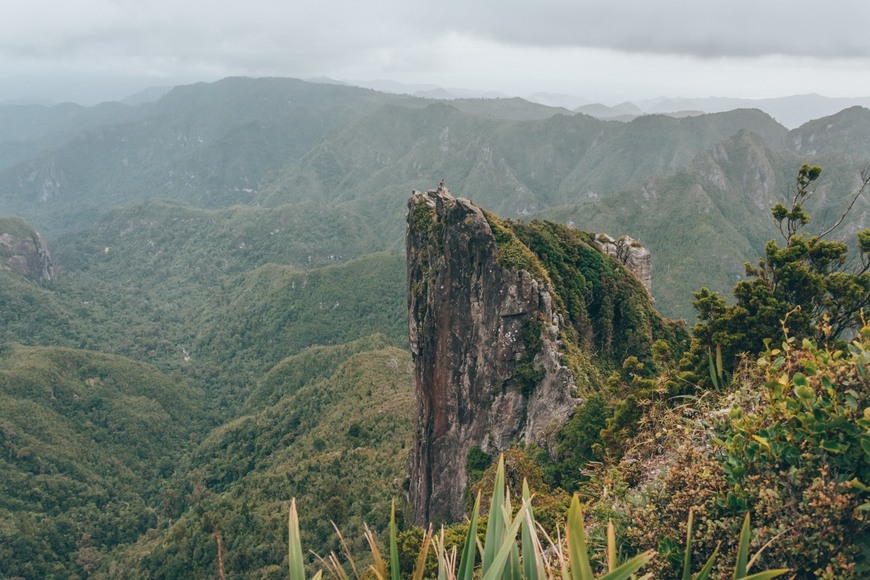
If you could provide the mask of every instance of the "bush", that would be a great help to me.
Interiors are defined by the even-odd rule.
[[[820,348],[807,339],[797,348],[794,340],[788,340],[779,348],[768,348],[756,363],[748,362],[735,373],[732,392],[707,397],[708,401],[694,400],[695,408],[684,406],[656,424],[646,417],[647,426],[636,437],[643,449],[659,447],[658,452],[645,455],[631,452],[620,465],[621,473],[635,475],[634,487],[607,502],[631,514],[626,536],[635,549],[656,548],[662,557],[653,564],[661,576],[678,575],[689,509],[695,508],[696,525],[692,553],[707,558],[721,541],[720,553],[731,554],[736,550],[735,536],[745,513],[752,513],[755,549],[770,543],[757,561],[761,566],[785,565],[794,570],[797,578],[864,578],[870,571],[863,549],[870,544],[867,521],[870,504],[867,484],[870,466],[870,326],[860,331],[859,338],[845,349]],[[682,433],[684,443],[676,445],[676,433]],[[659,434],[673,433],[664,441]]]

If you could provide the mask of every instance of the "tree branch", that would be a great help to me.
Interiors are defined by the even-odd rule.
[[[818,235],[820,239],[829,234],[841,225],[848,213],[850,212],[857,200],[865,190],[870,182],[870,164],[860,173],[862,182],[860,187],[855,194],[850,203],[836,223],[826,230]]]

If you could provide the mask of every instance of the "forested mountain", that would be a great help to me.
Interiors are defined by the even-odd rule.
[[[755,261],[768,239],[782,238],[769,214],[770,207],[793,197],[795,168],[809,158],[824,167],[823,177],[805,207],[813,217],[810,229],[820,232],[836,222],[860,186],[860,174],[868,131],[861,128],[870,122],[870,111],[855,108],[791,131],[786,138],[789,148],[777,150],[755,132],[744,130],[695,157],[687,168],[672,175],[652,177],[633,184],[605,199],[587,200],[542,212],[542,217],[575,223],[580,228],[612,232],[628,231],[650,249],[654,257],[653,285],[659,308],[667,314],[692,320],[691,292],[703,286],[722,291],[744,276],[744,263]],[[870,203],[862,196],[849,214],[849,221],[834,235],[850,241],[857,230],[870,225]],[[806,151],[807,145],[817,142],[819,150]]]
[[[197,207],[285,207],[283,216],[323,213],[323,253],[350,256],[337,251],[326,214],[338,212],[336,231],[342,234],[349,228],[369,228],[371,235],[358,248],[375,251],[401,247],[403,202],[410,188],[427,189],[442,178],[460,195],[465,195],[503,215],[529,218],[541,215],[618,235],[629,234],[654,249],[655,291],[661,309],[669,315],[691,317],[689,290],[700,286],[702,270],[686,265],[687,276],[665,275],[683,249],[686,231],[747,226],[728,255],[722,256],[725,272],[703,282],[721,291],[760,250],[770,231],[757,200],[787,195],[793,169],[808,160],[827,166],[822,186],[846,196],[860,168],[867,140],[868,110],[856,107],[789,131],[758,110],[742,110],[677,119],[661,115],[641,116],[628,123],[608,122],[514,99],[434,101],[333,85],[321,85],[283,79],[227,79],[218,83],[175,88],[158,101],[137,106],[107,105],[77,111],[72,121],[50,108],[26,108],[43,113],[31,136],[7,112],[8,140],[42,151],[0,173],[0,203],[4,213],[19,214],[50,236],[91,226],[115,207],[147,203],[143,208],[124,210],[142,214],[159,211],[147,200],[166,199]],[[712,189],[711,194],[728,207],[724,223],[704,223],[716,216],[705,213],[686,215],[693,195],[666,181],[687,174],[703,183],[704,161],[725,147],[734,155],[752,157],[779,177],[754,191],[755,176],[726,183],[727,195]],[[651,182],[669,201],[645,207],[650,219],[636,220],[634,209]],[[620,215],[585,219],[612,203]],[[715,256],[705,249],[686,256],[690,261]],[[733,140],[740,131],[751,131],[758,139]],[[98,231],[111,230],[116,217],[108,217]],[[818,203],[830,215],[835,205]],[[72,139],[64,139],[73,128],[79,129]],[[680,219],[670,213],[673,208],[681,209]],[[816,213],[819,223],[830,216]]]
[[[307,152],[330,130],[399,98],[355,88],[305,83],[286,79],[229,79],[210,85],[200,84],[175,88],[158,101],[135,107],[116,105],[130,117],[125,122],[93,115],[71,139],[59,134],[49,148],[39,133],[15,141],[42,146],[40,153],[0,174],[0,200],[6,213],[18,212],[46,232],[68,231],[92,224],[100,213],[116,205],[132,205],[158,196],[212,207],[251,202],[267,172]]]
[[[0,347],[0,433],[3,445],[0,460],[3,476],[0,510],[4,524],[0,528],[0,573],[5,577],[45,577],[91,569],[96,558],[119,545],[128,544],[156,525],[165,484],[183,455],[213,423],[205,411],[204,392],[190,380],[167,376],[146,363],[99,353],[53,347],[29,347],[7,344]]]
[[[806,161],[825,167],[808,208],[818,229],[835,221],[856,186],[870,139],[870,110],[853,108],[789,131],[757,109],[681,118],[651,114],[621,124],[515,99],[436,101],[292,79],[234,79],[175,88],[156,101],[135,105],[0,107],[0,216],[20,216],[48,239],[54,275],[47,280],[0,265],[0,457],[5,478],[0,486],[0,577],[178,575],[191,568],[199,578],[215,576],[215,528],[226,545],[228,567],[253,577],[284,576],[283,501],[295,494],[314,521],[302,534],[318,546],[333,547],[327,516],[384,529],[390,498],[401,497],[412,419],[404,248],[406,202],[411,189],[430,190],[443,178],[452,191],[512,220],[543,218],[617,236],[627,233],[652,250],[655,304],[666,315],[692,318],[691,292],[703,286],[725,292],[778,233],[768,209],[789,196],[796,168]],[[845,238],[868,223],[868,204],[861,198],[841,231]],[[23,221],[0,219],[0,236],[27,230]]]
[[[270,412],[254,420],[246,437],[257,439],[265,454],[274,445],[260,430],[264,422],[283,421],[269,429],[280,439],[288,434],[284,420],[299,421],[298,400],[284,401],[289,391],[316,383],[305,391],[320,401],[326,385],[336,384],[334,396],[316,406],[331,405],[319,436],[310,435],[306,422],[287,465],[298,465],[299,454],[327,440],[327,456],[338,442],[326,435],[353,413],[332,404],[357,389],[363,401],[375,391],[390,417],[410,413],[407,353],[389,346],[404,343],[404,259],[398,255],[372,254],[348,261],[337,255],[330,265],[305,269],[271,263],[230,268],[221,260],[213,270],[185,282],[134,256],[107,264],[61,258],[66,268],[56,282],[42,285],[20,274],[0,269],[4,345],[0,349],[0,424],[3,430],[4,510],[2,576],[34,577],[101,571],[110,575],[120,549],[153,527],[163,528],[191,506],[203,484],[204,451],[183,465],[182,454],[193,451],[212,426],[237,417]],[[392,463],[359,454],[356,471],[392,466],[385,483],[400,477],[404,461],[386,437],[381,445]],[[378,370],[359,375],[369,359],[356,357],[343,379],[327,382],[349,356],[371,352]],[[189,555],[161,560],[161,566],[190,566]],[[265,497],[259,483],[250,488],[252,504]],[[209,476],[205,490],[214,488],[214,478],[224,479],[223,490],[233,482],[224,476]],[[258,529],[227,539],[243,545]],[[84,346],[90,351],[16,344]],[[221,452],[222,469],[241,469]],[[384,513],[386,499],[396,493],[385,491],[376,511]],[[377,430],[367,428],[352,441],[362,441]],[[206,255],[207,238],[191,252]],[[335,347],[317,347],[360,338],[357,342]],[[212,565],[214,553],[205,553],[203,567]],[[268,502],[278,510],[283,493]],[[92,256],[106,258],[112,254],[97,249]],[[213,548],[207,528],[205,549]],[[126,357],[153,362],[159,369]],[[411,433],[406,427],[395,441]],[[388,336],[367,336],[379,330]]]
[[[42,151],[0,173],[0,205],[4,213],[21,215],[49,237],[94,225],[104,213],[145,202],[144,208],[124,210],[141,214],[162,212],[146,201],[162,198],[197,207],[284,207],[282,215],[321,215],[323,254],[352,256],[333,249],[348,229],[367,228],[370,232],[355,254],[401,247],[402,205],[410,188],[427,189],[443,177],[454,192],[471,198],[503,215],[531,218],[539,215],[616,235],[629,234],[654,250],[654,286],[661,310],[672,316],[692,317],[689,290],[700,286],[704,268],[674,263],[672,256],[682,255],[689,231],[715,230],[687,259],[691,262],[723,260],[724,268],[703,283],[724,291],[771,233],[761,200],[786,197],[795,167],[808,160],[827,167],[820,187],[829,189],[835,198],[818,196],[816,219],[820,224],[836,213],[835,197],[848,194],[864,161],[870,114],[859,106],[789,131],[758,110],[742,110],[677,119],[661,115],[641,116],[628,123],[608,122],[514,99],[435,101],[333,85],[320,85],[285,79],[235,79],[176,88],[159,100],[135,107],[107,104],[62,115],[53,108],[25,108],[35,127],[30,135],[8,110],[0,126],[8,127],[9,144],[22,143]],[[713,181],[725,170],[708,167],[724,149],[736,158],[753,158],[762,173],[724,182],[724,194]],[[686,214],[696,195],[684,189],[686,179],[695,181],[725,209],[724,221],[709,213]],[[733,226],[746,232],[730,240],[727,256],[709,251],[715,237]],[[644,189],[662,194],[667,201],[638,206]],[[108,237],[120,218],[108,217],[98,228]],[[750,131],[756,138],[734,139],[741,131]],[[648,213],[642,221],[635,218],[638,207]]]
[[[178,468],[169,492],[176,500],[152,534],[143,536],[137,545],[126,551],[109,569],[122,576],[145,577],[211,577],[216,569],[213,530],[219,530],[226,547],[226,568],[246,577],[286,578],[286,499],[293,496],[312,515],[303,532],[309,544],[340,550],[330,520],[348,528],[361,529],[364,521],[375,529],[386,530],[391,500],[401,496],[414,407],[410,357],[405,350],[384,347],[383,338],[372,337],[345,346],[321,348],[283,361],[258,384],[245,414],[215,429]],[[356,551],[364,546],[361,535],[347,538]],[[277,388],[265,400],[260,397]]]

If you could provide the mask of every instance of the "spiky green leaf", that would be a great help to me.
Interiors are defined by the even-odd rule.
[[[505,494],[504,457],[500,456],[492,495],[490,509],[485,538],[484,547],[482,558],[482,568],[484,573],[492,564],[503,538],[505,525],[502,508],[504,504]]]
[[[686,543],[683,562],[682,580],[691,580],[691,559],[692,539],[692,535],[694,512],[694,508],[690,508],[689,511],[687,526]]]
[[[654,551],[648,551],[632,558],[624,563],[601,578],[601,580],[627,580],[631,577],[633,573],[652,560],[656,555]]]
[[[750,537],[750,514],[746,513],[740,534],[737,555],[737,560],[735,566],[733,578],[737,579],[745,577],[747,573],[747,566]]]
[[[292,498],[289,511],[288,522],[288,543],[289,549],[288,553],[289,571],[289,576],[290,580],[305,580],[304,564],[301,545],[301,538],[299,528],[299,524],[295,498]]]
[[[570,565],[570,572],[572,580],[592,580],[593,577],[587,549],[582,508],[577,493],[572,498],[569,510],[566,530],[568,547],[568,554]]]
[[[522,555],[523,571],[524,575],[527,580],[539,580],[539,556],[535,547],[535,536],[534,521],[531,508],[528,511],[528,517],[524,518],[521,525],[521,533]],[[522,499],[524,504],[530,505],[531,497],[527,481],[525,478],[523,482]]]
[[[486,569],[482,570],[483,574],[482,580],[495,580],[502,577],[505,567],[511,554],[511,550],[515,547],[515,540],[520,526],[525,515],[526,505],[524,505],[506,531],[502,535],[502,539],[497,551],[490,564]]]
[[[481,495],[479,491],[474,505],[460,561],[459,569],[455,580],[472,580],[476,555],[477,530],[478,524],[478,516],[480,508]]]

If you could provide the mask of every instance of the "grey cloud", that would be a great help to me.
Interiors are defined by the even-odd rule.
[[[72,73],[146,76],[155,84],[191,80],[209,80],[229,75],[332,76],[355,78],[413,74],[425,80],[428,72],[448,73],[478,56],[448,50],[451,43],[472,47],[485,45],[494,55],[500,47],[541,48],[535,58],[548,60],[553,48],[608,48],[623,54],[661,54],[694,57],[753,57],[767,55],[806,56],[816,60],[870,57],[870,36],[862,30],[870,14],[870,2],[843,0],[822,5],[804,0],[667,0],[421,0],[245,0],[78,0],[66,3],[55,0],[4,0],[0,5],[0,76]],[[493,78],[500,69],[512,69],[514,62],[494,62],[477,64]],[[518,79],[516,69],[503,74]]]
[[[233,62],[246,67],[254,60],[269,68],[287,60],[352,59],[376,50],[401,50],[404,45],[421,44],[451,31],[506,44],[548,47],[597,47],[629,52],[665,53],[707,57],[779,54],[822,57],[870,57],[870,36],[863,30],[870,14],[870,3],[847,0],[825,4],[803,0],[674,0],[654,2],[650,0],[448,0],[413,2],[390,0],[353,1],[349,0],[252,0],[247,2],[154,0],[88,0],[61,4],[60,13],[39,13],[57,2],[13,0],[0,9],[0,56],[46,58],[84,54],[93,59],[102,52],[108,56],[129,55],[203,62]]]
[[[277,0],[253,0],[248,2],[149,0],[139,2],[90,0],[79,5],[77,13],[66,10],[52,18],[41,20],[39,0],[32,8],[16,0],[0,7],[0,67],[22,60],[29,61],[25,66],[47,61],[64,61],[67,66],[85,66],[97,62],[122,66],[165,66],[171,63],[176,67],[209,69],[230,74],[262,74],[293,71],[312,73],[343,62],[357,60],[373,51],[400,47],[409,40],[405,30],[411,30],[394,17],[402,11],[393,9],[401,4],[380,0],[370,4],[338,0],[303,1],[289,3]]]
[[[510,0],[485,0],[467,4],[456,0],[447,0],[441,26],[453,27],[465,33],[484,36],[504,43],[552,46],[596,47],[631,52],[665,53],[704,57],[747,57],[780,54],[784,55],[845,58],[870,56],[870,35],[866,35],[866,24],[870,15],[870,4],[862,1],[837,1],[829,3],[775,0],[674,0],[654,2],[649,0],[595,1],[569,1],[545,0],[538,2]]]

